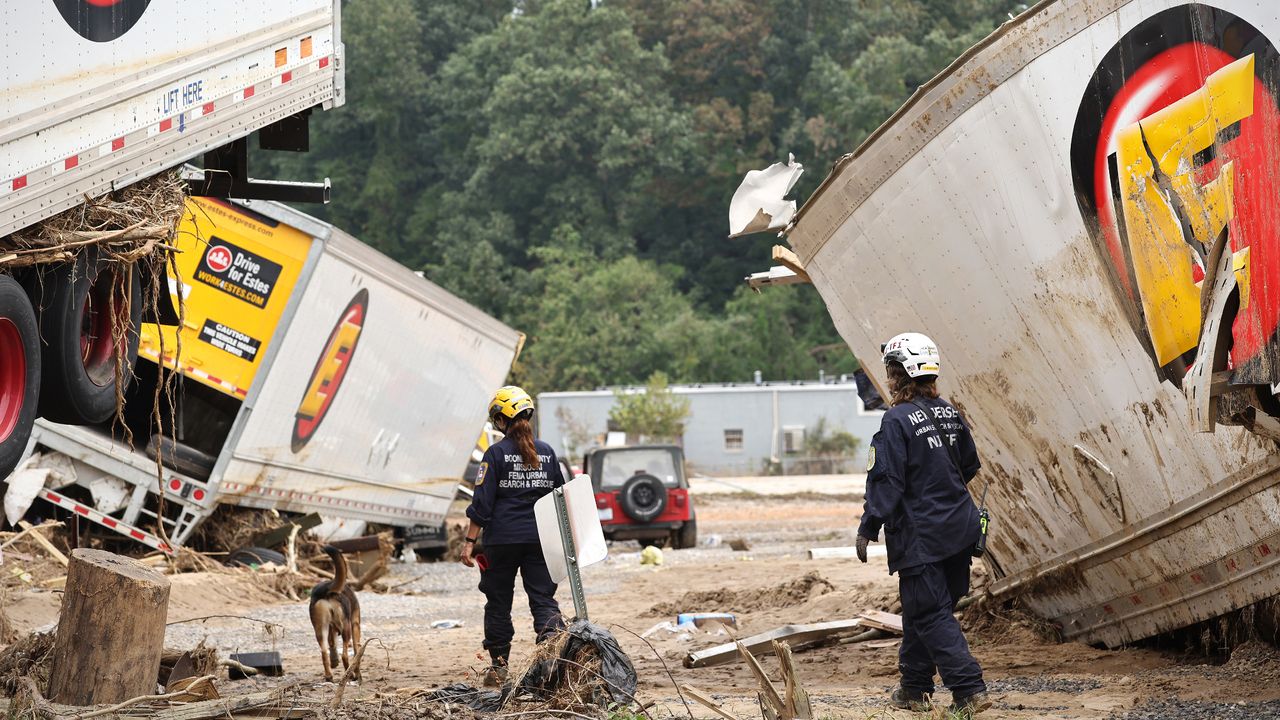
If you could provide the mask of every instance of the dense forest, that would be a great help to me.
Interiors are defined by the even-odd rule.
[[[794,156],[808,167],[795,196],[806,198],[839,155],[853,150],[920,85],[1026,4],[1007,0],[360,0],[347,1],[343,18],[348,96],[345,108],[314,116],[310,154],[264,154],[261,161],[286,178],[333,178],[333,202],[319,214],[529,335],[515,378],[535,392],[641,382],[658,370],[679,382],[747,381],[757,369],[768,379],[813,378],[856,368],[813,288],[799,285],[754,294],[741,281],[746,274],[767,268],[773,236],[726,240],[728,201],[745,172]]]

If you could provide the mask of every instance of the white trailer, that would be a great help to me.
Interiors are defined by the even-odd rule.
[[[1022,593],[1031,607],[1059,625],[1064,636],[1113,646],[1208,619],[1280,593],[1280,350],[1280,196],[1273,181],[1280,171],[1280,14],[1271,0],[1224,0],[1190,4],[1175,0],[1043,1],[1004,26],[926,85],[857,151],[842,158],[786,231],[798,264],[822,295],[842,336],[876,381],[885,382],[878,345],[899,331],[923,331],[939,342],[943,360],[942,391],[969,415],[980,450],[993,518],[987,561],[994,572],[993,593]]]
[[[135,403],[148,415],[158,362],[180,375],[178,419],[162,439],[143,435],[150,422],[136,423],[134,448],[125,444],[111,427],[76,426],[37,421],[31,449],[41,455],[28,469],[43,470],[41,498],[163,551],[186,542],[197,525],[221,503],[366,521],[400,528],[441,527],[485,420],[487,398],[505,379],[524,339],[522,335],[336,228],[278,203],[193,201],[197,208],[179,236],[184,248],[173,287],[188,298],[180,354],[171,329],[144,325],[137,381],[126,402],[126,418]],[[233,274],[251,263],[257,265],[256,280]],[[155,458],[159,451],[166,465],[159,483]],[[163,517],[164,534],[156,531],[156,516]],[[162,481],[165,508],[157,501]]]
[[[214,3],[173,0],[43,0],[0,3],[0,175],[0,237],[103,193],[130,184],[311,108],[328,108],[344,102],[339,0],[224,0]]]
[[[342,104],[345,95],[339,0],[223,0],[215,3],[178,0],[25,0],[0,3],[0,190],[0,446],[0,480],[10,473],[24,450],[37,414],[64,422],[100,423],[112,408],[117,383],[123,391],[130,374],[114,372],[122,362],[133,363],[134,338],[117,335],[138,322],[143,275],[81,243],[54,260],[21,258],[30,238],[14,242],[18,232],[39,235],[47,230],[38,224],[83,203],[126,188],[203,154],[205,175],[193,182],[194,195],[327,202],[329,182],[303,183],[250,180],[246,137],[257,131],[263,149],[306,150],[308,114]]]

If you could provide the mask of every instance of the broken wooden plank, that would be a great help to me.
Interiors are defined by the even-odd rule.
[[[772,260],[777,263],[789,269],[806,282],[812,282],[798,256],[792,250],[781,245],[774,245],[772,248]]]
[[[860,618],[862,625],[894,633],[900,635],[903,633],[901,616],[891,613],[875,610],[868,610],[860,614]]]
[[[255,547],[274,548],[283,544],[287,541],[294,527],[298,528],[299,532],[315,528],[322,522],[318,513],[311,513],[274,528],[265,531],[255,536],[248,545]]]
[[[852,634],[864,629],[857,619],[808,624],[788,625],[741,640],[742,644],[752,653],[769,654],[773,652],[772,641],[786,639],[795,647],[823,640],[836,638]],[[684,668],[694,668],[712,666],[732,662],[739,657],[736,643],[727,643],[686,655],[683,661]]]
[[[775,652],[779,659],[781,671],[784,682],[784,697],[787,713],[792,720],[812,720],[813,716],[811,703],[808,695],[800,683],[791,649],[787,642],[775,640],[773,644]]]
[[[48,523],[44,524],[39,528],[34,527],[27,521],[21,520],[18,525],[31,536],[46,552],[63,566],[67,567],[69,563],[68,558],[42,534],[41,530],[54,526]]]
[[[725,720],[738,720],[740,719],[727,711],[718,703],[707,694],[700,690],[689,685],[684,685],[680,687],[684,693],[697,702],[715,713]]]
[[[737,651],[761,686],[760,696],[762,709],[767,719],[770,715],[770,709],[776,717],[787,717],[786,706],[776,688],[768,677],[758,660],[744,644],[736,641],[735,646]]]

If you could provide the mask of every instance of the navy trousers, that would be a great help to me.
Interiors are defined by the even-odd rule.
[[[540,545],[536,543],[486,545],[483,551],[488,567],[482,571],[479,589],[485,594],[484,623],[485,638],[483,645],[486,649],[508,651],[514,635],[512,612],[515,578],[518,571],[522,578],[533,618],[533,628],[539,641],[565,626],[555,595],[557,586],[551,580]]]
[[[959,624],[953,614],[956,604],[969,590],[971,553],[967,550],[940,562],[904,569],[898,573],[903,612],[903,636],[899,656],[901,686],[906,690],[933,694],[935,671],[940,674],[943,684],[952,691],[954,698],[963,698],[986,689],[980,666],[972,655]]]

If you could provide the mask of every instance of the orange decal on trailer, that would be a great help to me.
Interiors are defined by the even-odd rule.
[[[330,408],[352,361],[367,316],[368,302],[368,289],[360,289],[355,295],[340,316],[324,347],[309,380],[304,394],[296,413],[291,445],[293,452],[297,453],[308,443]]]

